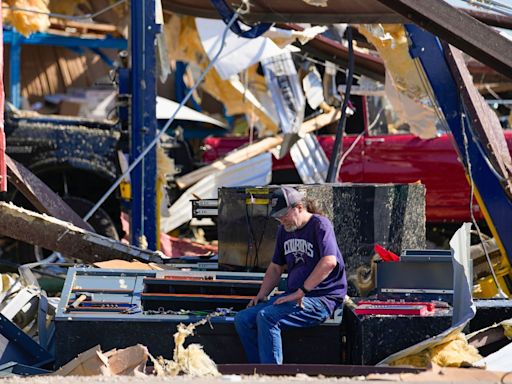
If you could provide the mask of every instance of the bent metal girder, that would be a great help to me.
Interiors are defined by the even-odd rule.
[[[410,52],[412,57],[418,59],[429,83],[439,109],[453,136],[454,144],[468,175],[475,185],[475,195],[503,256],[502,262],[504,267],[509,267],[512,263],[512,228],[509,221],[512,216],[512,201],[510,193],[510,182],[507,167],[500,167],[499,153],[490,149],[498,147],[504,136],[500,126],[491,126],[485,114],[493,112],[479,105],[477,94],[460,52],[419,27],[411,24],[405,26],[411,43]],[[512,283],[505,280],[507,286],[502,288],[510,295],[512,291]],[[510,163],[510,155],[504,157],[505,163]],[[484,143],[493,144],[484,146]]]

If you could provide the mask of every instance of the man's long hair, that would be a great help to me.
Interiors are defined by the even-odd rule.
[[[321,208],[319,206],[316,201],[312,200],[313,199],[306,198],[305,200],[304,198],[303,204],[307,211],[314,214],[325,215],[325,214]]]

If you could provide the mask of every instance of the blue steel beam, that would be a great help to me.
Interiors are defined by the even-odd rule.
[[[476,190],[476,196],[494,235],[508,259],[509,264],[512,264],[512,227],[509,222],[512,215],[512,201],[500,181],[496,176],[485,156],[485,149],[480,147],[480,141],[471,125],[473,125],[465,111],[464,104],[459,92],[456,80],[446,59],[444,50],[439,40],[435,36],[412,24],[405,26],[411,43],[410,53],[413,58],[419,59],[430,84],[439,107],[453,136],[458,154],[463,161],[467,174],[468,172],[468,161],[464,141],[463,128],[467,138],[467,150],[472,170],[471,174]]]
[[[16,32],[13,35],[12,33],[9,40],[10,48],[9,75],[10,81],[10,90],[9,94],[11,103],[17,108],[21,108],[21,77],[20,73],[21,71],[21,35]],[[4,29],[4,44],[6,41],[6,32]]]
[[[156,54],[155,43],[158,27],[155,23],[155,0],[131,1],[131,85],[132,95],[130,153],[130,161],[133,162],[155,138],[157,125],[156,116]],[[154,147],[133,170],[131,174],[131,242],[135,245],[141,245],[142,236],[146,237],[148,249],[157,249],[156,167],[156,151]]]
[[[117,38],[109,37],[102,39],[95,39],[65,36],[54,35],[46,33],[34,33],[27,37],[23,36],[13,29],[4,29],[4,34],[3,38],[4,44],[10,44],[14,40],[23,45],[46,45],[66,47],[80,47],[87,48],[110,49],[122,50],[127,49],[127,40],[122,38]]]

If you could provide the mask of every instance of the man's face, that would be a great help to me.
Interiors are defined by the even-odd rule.
[[[284,215],[276,219],[283,225],[284,229],[288,232],[292,232],[298,229],[300,223],[299,218],[299,208],[300,207],[296,206],[294,207],[290,207]]]

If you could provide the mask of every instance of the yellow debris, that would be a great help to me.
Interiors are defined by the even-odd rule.
[[[460,332],[456,332],[451,334],[445,338],[444,342],[411,355],[400,358],[390,363],[391,366],[412,366],[422,368],[427,368],[433,363],[442,367],[460,367],[465,364],[470,364],[482,359],[476,348],[468,344],[464,334]]]
[[[172,175],[176,174],[176,170],[174,162],[171,158],[167,156],[164,150],[159,146],[158,146],[156,150],[157,160],[157,178],[164,184],[167,180],[167,175]]]
[[[154,364],[157,376],[175,376],[181,373],[197,376],[219,376],[220,374],[217,369],[216,365],[211,359],[203,350],[202,346],[197,344],[190,344],[186,349],[183,345],[186,338],[194,333],[195,328],[199,325],[206,323],[206,318],[198,322],[190,324],[186,326],[180,323],[177,328],[178,331],[174,334],[174,338],[175,346],[173,354],[173,360],[167,360],[162,357],[156,359],[151,356],[150,357]]]
[[[3,18],[4,22],[13,26],[18,32],[26,37],[35,32],[43,32],[47,31],[50,25],[49,16],[48,0],[12,0],[7,1],[7,5],[13,8],[27,9],[44,13],[43,14],[7,9],[3,9]]]
[[[504,334],[508,339],[512,339],[512,323],[508,324],[503,323],[502,325],[504,329]]]
[[[365,36],[368,41],[374,45],[386,65],[386,94],[401,122],[409,124],[411,131],[422,138],[431,138],[437,135],[436,125],[439,119],[435,113],[434,103],[429,95],[430,87],[424,80],[423,72],[409,54],[409,44],[404,27],[400,24],[365,24],[358,27],[359,32]]]
[[[51,12],[56,14],[73,15],[77,14],[76,9],[77,11],[78,6],[83,5],[90,11],[92,10],[90,4],[88,0],[68,0],[64,1],[60,0],[50,0],[49,8]]]
[[[422,100],[428,97],[421,78],[419,77],[418,72],[409,53],[409,47],[405,29],[402,24],[378,24],[366,25],[358,25],[358,30],[365,36],[368,41],[374,45],[385,64],[387,70],[391,73],[395,86],[399,92],[406,94],[409,98],[417,100]]]

